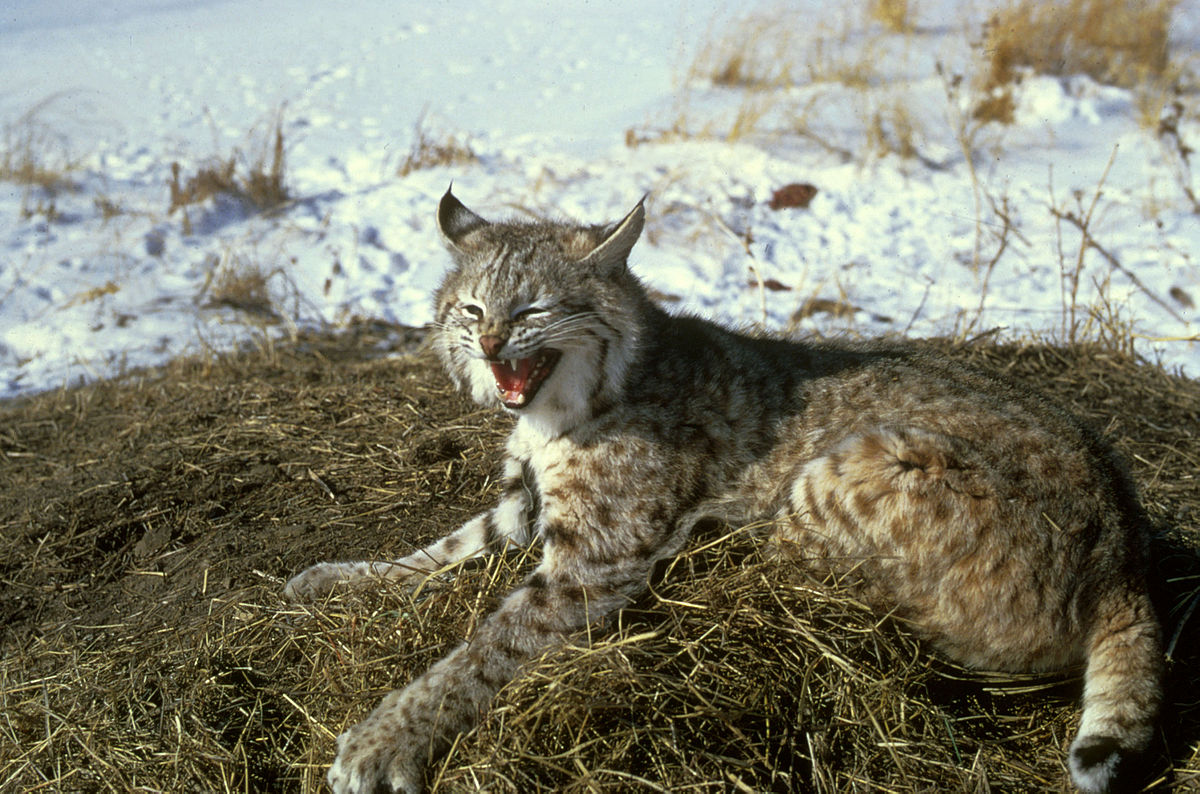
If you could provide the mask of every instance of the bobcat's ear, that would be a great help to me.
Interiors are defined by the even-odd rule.
[[[632,248],[639,238],[644,224],[645,212],[644,207],[645,195],[637,205],[619,222],[611,225],[603,230],[601,242],[586,256],[581,260],[580,264],[604,270],[613,270],[626,266],[628,257]]]
[[[463,252],[469,245],[465,243],[465,238],[471,233],[481,228],[488,226],[489,222],[472,212],[453,195],[451,186],[440,200],[437,213],[437,225],[446,246],[453,252]]]

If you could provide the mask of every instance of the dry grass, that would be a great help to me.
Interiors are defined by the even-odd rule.
[[[995,13],[985,27],[980,47],[984,61],[975,82],[980,98],[973,115],[984,122],[1012,123],[1015,106],[1013,91],[1024,70],[1049,75],[1087,75],[1098,82],[1135,89],[1144,117],[1154,116],[1150,128],[1157,124],[1158,113],[1147,108],[1155,97],[1160,109],[1168,86],[1176,84],[1181,75],[1168,50],[1168,33],[1179,0],[1052,0],[1015,0]]]
[[[868,4],[868,13],[871,18],[883,24],[885,28],[894,33],[907,33],[913,31],[913,24],[914,9],[908,0],[871,0]]]
[[[780,3],[761,4],[740,16],[714,21],[708,34],[692,58],[681,81],[680,97],[670,123],[655,130],[628,130],[627,145],[695,138],[716,138],[733,142],[765,134],[800,135],[845,160],[868,159],[890,154],[919,159],[920,126],[907,108],[908,98],[892,88],[876,95],[888,80],[878,67],[889,51],[892,55],[911,45],[913,9],[906,1],[878,0],[866,6],[847,9],[838,7],[835,14],[812,16]],[[739,92],[738,105],[719,117],[698,119],[690,111],[689,93],[711,87],[723,92]],[[845,134],[822,131],[828,118],[837,118],[847,101],[845,89],[850,89],[852,104],[863,125],[853,140],[842,140]]]
[[[304,336],[293,346],[174,363],[160,372],[25,399],[0,408],[0,582],[0,790],[317,792],[334,751],[334,736],[470,633],[475,621],[529,570],[523,557],[492,560],[415,595],[392,587],[372,595],[346,593],[317,605],[290,605],[279,595],[283,579],[314,560],[399,555],[453,528],[496,497],[495,465],[508,420],[471,406],[450,390],[429,356],[370,359],[389,329],[359,326],[351,336]],[[712,530],[697,538],[635,607],[532,664],[529,674],[503,691],[484,725],[464,738],[430,778],[434,791],[1055,791],[1064,786],[1063,750],[1078,720],[1075,681],[999,679],[965,673],[931,658],[902,626],[865,608],[834,583],[813,581],[784,560],[762,554],[748,530]],[[1097,346],[941,346],[951,355],[1044,390],[1101,428],[1128,457],[1157,527],[1156,564],[1172,659],[1167,712],[1151,762],[1155,791],[1200,783],[1200,645],[1192,610],[1200,597],[1200,386]]]
[[[197,298],[206,308],[230,308],[256,319],[272,324],[280,321],[281,317],[275,306],[270,287],[270,279],[284,275],[280,269],[270,269],[255,261],[236,256],[230,256],[219,262],[210,270]]]
[[[1039,0],[1017,0],[998,12],[987,23],[981,47],[987,58],[987,69],[983,76],[984,89],[1015,82],[1022,67],[1047,75],[1087,75],[1099,82],[1126,87],[1131,87],[1163,75],[1169,67],[1168,35],[1177,0],[1056,0],[1050,3]]]
[[[978,98],[971,111],[972,119],[982,123],[996,123],[1004,125],[1012,124],[1015,120],[1016,103],[1013,87],[1010,85],[992,88]]]
[[[960,790],[969,777],[950,749],[951,728],[938,708],[911,700],[906,693],[926,690],[938,676],[931,666],[912,664],[922,653],[912,639],[828,583],[809,580],[785,562],[763,556],[748,530],[713,539],[675,561],[642,609],[626,611],[615,629],[547,656],[505,694],[504,703],[438,772],[451,790],[469,789],[476,780],[489,790],[509,792],[615,790],[703,791],[842,790],[854,779],[882,785],[905,778],[912,787]],[[898,753],[913,759],[896,770],[892,757]]]
[[[902,97],[892,97],[882,102],[870,113],[865,135],[865,147],[873,156],[882,157],[893,153],[904,159],[919,159],[921,154],[918,142],[921,136],[921,122],[911,113],[907,104]]]
[[[1179,0],[1155,0],[1151,2],[1094,0],[1014,0],[993,15],[985,27],[979,47],[982,59],[972,85],[979,96],[972,114],[981,122],[1013,123],[1016,106],[1015,90],[1025,71],[1049,75],[1086,75],[1099,82],[1132,90],[1137,121],[1143,128],[1158,132],[1163,118],[1170,116],[1173,103],[1196,97],[1195,59],[1182,58],[1169,50],[1170,23],[1178,10]]]
[[[0,134],[0,181],[7,181],[43,191],[49,197],[62,190],[74,188],[74,174],[81,170],[81,159],[72,154],[65,136],[56,133],[52,125],[43,119],[43,114],[58,100],[56,95],[40,102],[13,122],[5,124]]]
[[[842,12],[839,16],[815,19],[784,5],[763,5],[751,12],[714,27],[714,31],[698,50],[687,70],[685,82],[704,81],[720,87],[762,89],[829,83],[865,88],[878,82],[877,59],[880,37],[866,32],[861,14]],[[894,8],[906,4],[881,0],[870,8],[870,13],[891,14]]]
[[[921,62],[910,57],[916,47],[929,46],[915,23],[916,11],[907,0],[872,0],[856,7],[831,6],[828,14],[801,14],[793,7],[777,2],[755,4],[748,11],[715,20],[680,78],[679,98],[666,124],[626,131],[627,145],[701,138],[736,140],[788,135],[803,138],[846,161],[866,161],[892,154],[943,169],[944,159],[925,156],[939,135],[925,114],[907,112],[916,93],[890,82],[900,64]],[[1178,61],[1168,49],[1167,36],[1178,0],[1117,0],[1009,0],[988,22],[977,45],[979,62],[954,80],[948,111],[953,133],[968,161],[976,157],[982,128],[1014,123],[1021,79],[1029,72],[1051,75],[1085,74],[1101,82],[1131,88],[1140,123],[1155,132],[1181,97],[1194,98],[1194,70]],[[711,89],[741,98],[724,112],[697,114],[693,94]],[[845,124],[847,105],[858,124]],[[967,91],[964,112],[954,103]],[[908,75],[907,79],[920,83],[920,75]]]
[[[1167,160],[1171,165],[1175,181],[1194,213],[1200,214],[1200,201],[1191,165],[1195,150],[1185,132],[1187,127],[1196,125],[1200,118],[1200,108],[1195,105],[1195,94],[1192,94],[1192,103],[1186,103],[1182,97],[1175,98],[1158,111],[1156,131],[1157,136]]]
[[[1052,183],[1049,210],[1055,221],[1057,255],[1060,273],[1062,317],[1061,338],[1069,342],[1087,339],[1099,339],[1112,346],[1131,351],[1134,337],[1132,324],[1109,296],[1109,286],[1114,274],[1118,273],[1141,294],[1178,322],[1186,325],[1186,319],[1172,302],[1169,294],[1161,295],[1131,270],[1097,238],[1096,228],[1105,182],[1118,153],[1116,147],[1095,189],[1089,195],[1075,190],[1070,199],[1062,202],[1055,196]],[[1089,280],[1095,288],[1097,298],[1084,307],[1079,302],[1079,288]],[[1064,228],[1078,241],[1073,251],[1064,243]],[[1089,263],[1098,259],[1106,268],[1098,272]]]
[[[706,80],[717,86],[744,88],[776,87],[794,84],[798,76],[792,72],[794,65],[792,52],[796,31],[787,21],[786,12],[777,8],[768,10],[759,10],[732,20],[718,34],[716,22],[690,64],[684,79],[685,84],[697,80]]]
[[[204,203],[217,196],[226,196],[259,213],[277,208],[289,200],[290,194],[286,184],[286,154],[281,113],[277,115],[270,137],[252,149],[248,155],[238,150],[227,158],[210,160],[185,179],[179,162],[172,162],[171,172],[168,215],[183,210],[185,233],[190,233],[191,223],[187,213],[187,207]]]
[[[471,147],[468,139],[460,135],[446,132],[435,131],[430,125],[428,114],[423,112],[414,126],[410,150],[397,170],[397,176],[404,177],[415,171],[434,167],[469,164],[478,161],[478,156]]]

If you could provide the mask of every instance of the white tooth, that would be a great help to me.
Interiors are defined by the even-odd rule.
[[[510,359],[506,362],[509,368],[515,371],[517,368],[517,361],[514,359]]]
[[[515,404],[519,405],[523,405],[526,400],[525,393],[518,393],[515,400],[514,399]]]

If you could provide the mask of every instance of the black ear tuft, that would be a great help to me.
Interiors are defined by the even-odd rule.
[[[593,266],[603,270],[612,270],[625,267],[632,248],[639,238],[644,225],[645,214],[644,203],[647,196],[643,196],[636,206],[619,222],[605,229],[603,240],[582,260],[581,264]]]
[[[453,195],[451,186],[440,200],[437,213],[437,222],[439,230],[447,246],[454,250],[463,250],[463,239],[472,232],[489,225],[488,221],[472,212]]]

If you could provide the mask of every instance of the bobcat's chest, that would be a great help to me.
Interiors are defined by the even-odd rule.
[[[671,526],[685,506],[686,497],[674,482],[671,455],[652,442],[629,435],[580,444],[568,438],[551,439],[532,433],[522,433],[519,426],[510,442],[510,452],[520,459],[538,494],[541,506],[535,527],[549,554],[576,556],[595,561],[648,553],[654,536]]]

